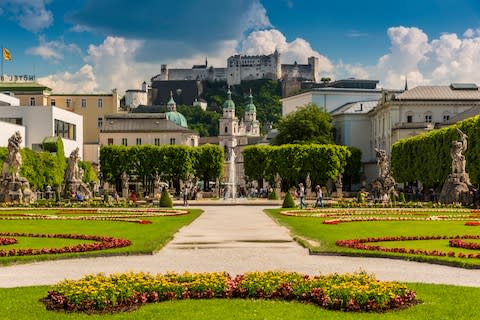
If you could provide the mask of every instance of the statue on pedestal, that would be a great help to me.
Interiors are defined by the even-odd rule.
[[[64,191],[64,195],[69,198],[75,197],[78,200],[80,200],[91,197],[91,192],[87,184],[82,181],[83,171],[79,169],[78,162],[80,159],[79,148],[75,148],[71,153],[69,157],[68,162],[67,168],[64,175],[64,185],[65,183]]]
[[[439,200],[443,203],[461,203],[465,205],[473,204],[474,200],[474,195],[477,191],[470,182],[469,176],[466,170],[466,160],[464,154],[467,149],[468,143],[467,144],[468,136],[457,127],[457,131],[460,137],[460,141],[452,141],[452,145],[450,150],[450,154],[452,159],[452,173],[448,175],[447,179],[442,189]]]
[[[0,184],[0,202],[32,203],[35,199],[35,194],[30,189],[29,181],[25,178],[20,176],[20,168],[22,164],[22,157],[20,152],[21,148],[22,138],[19,131],[17,131],[8,139],[8,155],[4,162]]]
[[[394,189],[395,185],[395,181],[391,173],[390,167],[387,154],[385,150],[375,148],[378,168],[379,170],[379,176],[377,179],[370,183],[369,188],[370,193],[373,200],[379,202],[390,202],[390,194]]]
[[[122,193],[122,197],[125,199],[128,199],[129,197],[129,177],[127,173],[125,172],[123,172],[121,176]]]

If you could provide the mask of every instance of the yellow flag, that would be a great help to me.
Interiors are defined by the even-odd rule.
[[[4,48],[3,49],[3,59],[6,61],[11,61],[12,59],[11,55],[8,49]]]

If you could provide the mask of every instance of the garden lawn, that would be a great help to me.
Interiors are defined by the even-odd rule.
[[[154,217],[146,217],[142,219],[152,221],[151,225],[117,221],[99,221],[59,220],[0,220],[0,232],[17,232],[50,234],[54,233],[65,234],[81,234],[112,237],[126,239],[133,243],[129,246],[120,248],[79,253],[51,254],[32,256],[14,256],[0,257],[0,266],[15,263],[25,263],[34,261],[58,259],[76,257],[118,255],[145,254],[153,253],[165,245],[181,227],[190,223],[200,215],[201,210],[191,209],[189,214],[176,216]],[[0,246],[4,250],[27,248],[54,248],[83,243],[91,243],[91,241],[64,239],[32,238],[27,237],[17,237],[18,243],[13,245]]]
[[[417,298],[424,302],[408,309],[380,314],[372,313],[350,313],[325,310],[313,305],[306,305],[296,302],[249,300],[236,299],[230,300],[217,299],[211,300],[194,300],[172,301],[145,305],[134,311],[115,314],[92,315],[47,311],[44,305],[38,300],[46,296],[49,287],[43,286],[6,289],[0,288],[0,319],[13,319],[17,320],[30,319],[40,320],[45,319],[117,319],[177,319],[242,320],[269,319],[274,320],[283,319],[287,320],[312,319],[353,319],[357,320],[370,319],[407,319],[418,320],[427,319],[458,320],[476,319],[480,313],[480,288],[474,288],[440,285],[418,284],[408,284],[409,287],[417,292]]]
[[[341,240],[394,236],[421,236],[444,235],[448,236],[465,235],[480,235],[480,227],[465,226],[465,221],[441,221],[437,220],[427,221],[379,221],[353,222],[334,224],[325,224],[321,223],[332,218],[299,217],[280,215],[281,209],[266,209],[267,213],[275,220],[281,224],[287,226],[294,235],[297,240],[310,249],[312,253],[327,253],[347,255],[356,255],[382,257],[401,257],[408,260],[424,261],[471,268],[480,268],[480,259],[476,258],[441,257],[420,255],[395,253],[355,249],[337,246],[334,242]],[[449,247],[448,240],[433,240],[427,241],[402,241],[374,243],[369,243],[375,245],[382,245],[386,247],[403,247],[409,249],[439,250],[445,252],[457,252],[479,254],[480,250],[461,249]],[[476,240],[467,239],[464,241],[475,242]]]

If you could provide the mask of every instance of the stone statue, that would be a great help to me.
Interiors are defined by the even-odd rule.
[[[65,172],[65,181],[70,181],[72,182],[77,181],[81,181],[80,172],[78,164],[79,158],[80,160],[79,152],[79,148],[74,149],[69,156],[67,168]]]
[[[161,179],[160,181],[160,177],[157,173],[154,178],[154,187],[155,189],[159,189],[160,187]]]
[[[19,131],[17,131],[8,139],[8,153],[3,165],[2,176],[0,180],[0,202],[27,203],[31,203],[36,199],[35,194],[31,191],[29,183],[27,179],[20,176],[20,168],[22,164],[22,159],[20,151],[21,147],[22,138]]]
[[[466,173],[465,167],[466,163],[464,153],[467,149],[467,140],[468,138],[466,134],[462,132],[459,128],[456,128],[460,136],[460,141],[452,141],[452,146],[450,152],[452,159],[452,174],[461,174]]]
[[[8,139],[8,154],[6,160],[4,161],[2,174],[3,178],[11,178],[13,182],[19,178],[19,174],[20,168],[22,164],[22,158],[20,153],[20,149],[22,138],[19,131],[17,131]]]
[[[379,176],[378,178],[371,182],[368,189],[371,196],[372,200],[379,202],[390,202],[390,194],[394,189],[395,185],[395,181],[391,173],[387,154],[385,150],[375,148],[376,153]]]
[[[125,172],[123,172],[121,176],[122,194],[122,198],[127,199],[128,199],[129,195],[129,175]]]
[[[468,136],[458,128],[456,129],[460,137],[460,141],[452,141],[450,152],[452,160],[451,169],[452,167],[452,173],[448,175],[447,179],[442,188],[439,199],[441,202],[446,204],[451,203],[461,203],[468,206],[474,202],[474,196],[477,191],[470,182],[469,176],[466,170],[466,160],[464,154],[467,149],[467,142]]]
[[[389,173],[389,168],[388,157],[385,150],[383,150],[375,148],[376,153],[377,163],[379,170],[379,177],[386,177]]]
[[[277,172],[275,176],[275,188],[276,188],[280,189],[281,187],[282,180],[281,177],[278,172]]]
[[[80,159],[79,149],[78,147],[71,152],[68,160],[68,164],[64,176],[64,185],[65,183],[64,191],[64,195],[69,198],[73,196],[77,197],[81,199],[91,198],[91,192],[88,186],[82,181],[83,175],[83,171],[79,167],[78,162]]]

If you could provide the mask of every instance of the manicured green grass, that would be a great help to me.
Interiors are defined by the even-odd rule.
[[[340,247],[334,243],[338,240],[391,236],[420,236],[443,235],[451,236],[462,235],[480,235],[480,227],[465,226],[465,221],[378,221],[342,223],[334,225],[323,224],[324,218],[286,216],[279,214],[283,209],[266,209],[267,213],[282,225],[286,225],[302,244],[306,246],[314,253],[327,253],[390,257],[394,256],[412,260],[451,264],[464,267],[480,268],[480,259],[471,259],[452,257],[438,257],[419,255],[414,255],[362,250]],[[459,252],[479,254],[478,250],[459,249],[449,247],[448,240],[432,240],[430,241],[404,241],[373,243],[377,245],[382,245],[390,247],[402,247],[410,249],[421,249]],[[314,242],[302,241],[302,239],[314,240]]]
[[[173,320],[177,319],[242,320],[269,319],[273,320],[282,319],[288,320],[315,319],[406,319],[419,320],[426,319],[459,320],[476,319],[480,313],[480,288],[474,288],[440,285],[416,284],[409,284],[409,287],[417,292],[418,299],[424,302],[408,309],[380,314],[366,313],[349,313],[325,310],[313,305],[306,305],[296,302],[252,300],[243,300],[239,299],[229,300],[218,299],[212,300],[189,300],[165,302],[145,305],[134,311],[116,314],[90,315],[47,311],[44,305],[38,300],[47,295],[48,286],[5,289],[0,289],[0,319],[13,319],[17,320],[30,319],[40,320],[45,319],[166,319]]]
[[[192,209],[190,214],[177,216],[149,217],[144,219],[152,221],[152,224],[141,224],[125,222],[109,221],[48,220],[4,220],[0,222],[0,232],[15,232],[42,233],[81,234],[114,237],[131,240],[132,244],[128,247],[80,253],[54,254],[47,255],[29,256],[0,257],[0,265],[15,263],[23,263],[42,260],[48,260],[75,257],[135,254],[148,254],[156,251],[165,245],[182,226],[190,223],[200,215],[201,210]],[[65,239],[25,238],[18,238],[18,244],[2,246],[3,250],[26,248],[59,247],[81,243],[86,243],[90,242]]]

